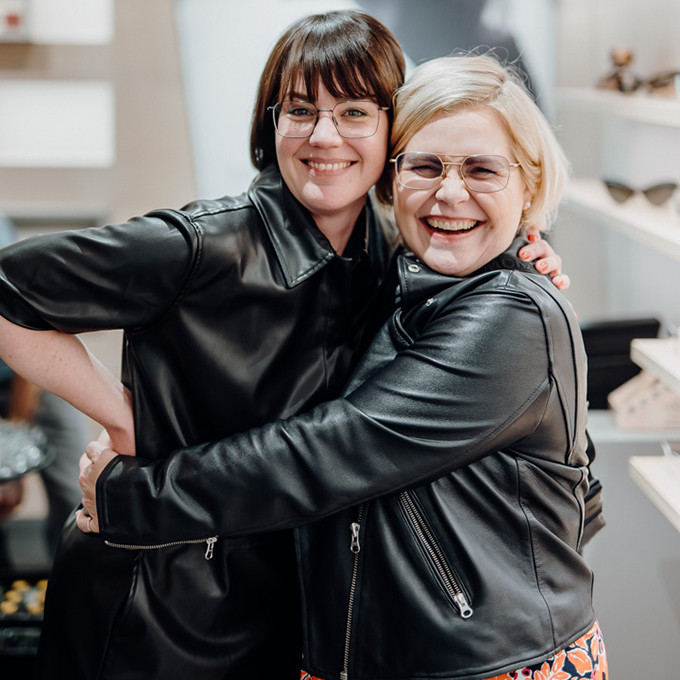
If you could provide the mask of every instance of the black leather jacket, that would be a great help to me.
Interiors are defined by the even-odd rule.
[[[361,217],[343,258],[336,255],[309,215],[284,188],[279,172],[272,167],[257,178],[246,195],[194,203],[181,210],[160,210],[119,225],[43,236],[0,250],[0,314],[27,328],[75,331],[124,328],[123,380],[132,388],[138,456],[160,459],[173,448],[219,438],[304,410],[338,395],[384,313],[379,295],[391,252],[370,205]],[[298,677],[300,652],[298,626],[297,575],[292,532],[212,543],[212,533],[195,535],[179,530],[182,539],[195,538],[197,543],[144,551],[115,549],[71,526],[66,532],[51,577],[40,657],[43,676],[93,679],[100,677],[148,678],[211,677]]]
[[[414,678],[481,679],[545,659],[586,632],[595,620],[591,600],[592,573],[580,555],[584,534],[584,499],[587,489],[585,353],[572,308],[550,282],[516,257],[516,244],[477,274],[463,279],[441,276],[408,257],[400,258],[401,307],[379,333],[343,398],[320,406],[308,414],[269,425],[217,443],[178,451],[161,464],[118,457],[104,472],[96,488],[102,533],[111,540],[152,540],[213,532],[232,536],[317,522],[297,531],[303,590],[305,667],[322,678],[383,679]]]

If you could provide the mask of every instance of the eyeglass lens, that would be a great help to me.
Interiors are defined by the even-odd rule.
[[[671,198],[673,194],[678,187],[677,183],[667,182],[654,185],[640,191],[653,205],[661,205]],[[608,180],[604,180],[605,185],[612,198],[619,203],[623,203],[633,196],[637,190],[619,182]]]
[[[489,155],[469,156],[459,163],[451,163],[445,162],[436,154],[416,152],[406,152],[398,155],[396,159],[397,177],[400,184],[408,188],[417,189],[428,189],[436,186],[445,175],[445,168],[449,165],[458,165],[461,178],[470,190],[483,193],[491,193],[504,189],[508,184],[511,165],[507,159],[501,156]]]
[[[349,138],[358,138],[372,136],[377,130],[379,122],[380,107],[375,103],[370,101],[348,101],[337,104],[330,111],[332,119],[340,135]],[[316,106],[308,102],[294,101],[285,101],[274,108],[274,120],[277,131],[280,135],[287,137],[305,138],[311,135],[317,123],[319,111]]]

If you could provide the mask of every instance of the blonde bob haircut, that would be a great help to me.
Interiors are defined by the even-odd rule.
[[[520,165],[519,169],[532,196],[530,207],[526,208],[518,232],[530,226],[546,232],[554,218],[569,175],[569,164],[549,124],[524,85],[521,77],[494,57],[487,55],[455,55],[434,59],[418,66],[404,85],[395,93],[395,117],[391,137],[392,157],[402,152],[412,137],[424,126],[435,119],[470,108],[493,109],[508,133],[515,156]],[[390,164],[391,169],[383,175],[377,187],[377,196],[384,203],[392,203],[392,185],[394,178],[394,164]]]

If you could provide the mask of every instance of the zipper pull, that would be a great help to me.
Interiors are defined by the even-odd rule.
[[[219,537],[215,536],[207,539],[206,540],[207,545],[205,555],[205,560],[210,560],[213,558],[214,550],[214,546]]]
[[[360,523],[354,522],[350,524],[351,536],[350,551],[355,554],[359,553],[361,548],[360,547],[359,537],[360,527]]]
[[[454,596],[454,600],[460,611],[461,618],[466,619],[471,617],[473,613],[473,610],[464,594],[463,593],[459,593]]]

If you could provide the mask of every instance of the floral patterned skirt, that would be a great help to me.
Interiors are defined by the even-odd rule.
[[[609,680],[606,652],[601,631],[597,621],[587,633],[563,650],[546,660],[537,664],[489,678],[488,680]],[[322,680],[303,671],[301,675],[301,680]]]

